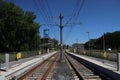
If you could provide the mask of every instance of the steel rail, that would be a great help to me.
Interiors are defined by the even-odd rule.
[[[85,66],[91,70],[96,74],[100,76],[102,80],[120,80],[120,74],[118,74],[114,72],[113,71],[100,66],[96,64],[95,64],[83,59],[76,56],[68,53],[68,55],[69,55],[73,58],[77,60],[79,62],[80,62]]]
[[[48,77],[50,73],[53,69],[56,63],[56,60],[58,56],[56,57],[55,57],[54,61],[52,61],[50,65],[43,76],[41,80],[45,80],[49,78],[50,77]]]
[[[89,80],[93,79],[97,80],[101,80],[101,78],[97,75],[93,73],[95,72],[93,72],[84,66],[74,59],[69,56],[70,55],[65,54],[65,56],[71,66],[79,79],[81,80],[85,80],[85,79]],[[79,68],[80,68],[80,69],[79,70]],[[83,70],[82,71],[82,69],[83,69]]]
[[[40,67],[44,65],[47,64],[48,60],[52,59],[53,57],[53,56],[57,56],[55,53],[54,55],[47,59],[38,65],[27,72],[22,76],[19,78],[17,79],[20,80],[26,80],[26,78],[31,76],[37,71],[39,71],[37,70],[43,67]],[[46,70],[47,74],[43,75],[45,76],[42,76],[46,78],[49,73],[52,69],[52,65],[53,67],[55,63],[54,64],[53,62],[55,62],[54,59],[52,63],[51,65],[50,61],[48,65],[50,64],[51,69],[46,69],[49,71],[47,72]],[[56,57],[55,58],[56,61]],[[50,67],[48,67],[48,68],[49,68]]]

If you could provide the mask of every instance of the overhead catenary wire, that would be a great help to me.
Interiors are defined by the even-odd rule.
[[[82,8],[84,3],[84,0],[77,0],[75,5],[73,9],[71,17],[66,21],[65,25],[75,21],[77,21],[77,19]]]
[[[48,5],[48,0],[45,0],[46,4],[48,10],[50,15],[49,15],[48,19],[49,18],[51,24],[54,24],[52,25],[49,26],[50,28],[54,26],[58,26],[55,20],[54,19],[52,11],[49,4]],[[57,35],[55,34],[56,32],[56,30],[52,31],[54,30],[51,30],[54,36],[57,38]]]
[[[50,19],[48,18],[50,13],[49,12],[47,7],[46,4],[45,0],[40,1],[42,0],[38,0],[38,1],[40,5],[39,5],[45,16],[48,23],[50,22]],[[44,7],[43,8],[43,6],[44,6]]]
[[[49,23],[54,25],[55,23],[55,27],[57,23],[54,21],[52,11],[53,13],[53,9],[51,10],[48,0],[33,0],[36,5],[38,9],[42,15],[41,17],[44,19],[45,24],[49,24]],[[72,23],[76,23],[79,16],[79,15],[84,3],[84,0],[76,0],[76,2],[74,8],[73,8],[71,16],[67,19],[66,20],[65,22],[67,23],[63,24],[64,27],[67,27],[65,26],[70,24],[70,29],[69,29],[68,33],[66,34],[67,36],[66,42],[67,40],[68,42],[69,37],[68,39],[68,35],[70,36],[70,34],[68,34],[69,33],[73,32],[72,31],[72,29],[73,25],[77,25],[75,24],[71,24]],[[59,36],[56,36],[55,31],[56,30],[52,31],[54,30],[51,30],[54,35],[56,37],[57,37]],[[52,29],[50,28],[54,26],[51,25],[48,25],[49,28]],[[52,17],[50,20],[51,15]]]
[[[76,21],[77,22],[78,17],[81,10],[84,4],[84,1],[86,0],[77,0],[76,5],[73,10],[72,15],[65,24],[65,25],[69,25],[70,23]],[[67,38],[64,40],[68,41],[71,34],[70,35],[71,32],[71,28],[68,33],[70,33],[66,35],[67,37],[68,38],[64,37]],[[78,23],[74,24],[70,26],[73,27],[73,25],[77,25]],[[79,24],[81,24],[80,22]],[[75,21],[73,21],[73,20],[74,20]]]
[[[42,18],[39,19],[42,19],[45,23],[46,21],[45,17],[43,13],[38,5],[37,1],[36,0],[32,0],[40,14],[41,14]]]
[[[41,15],[42,19],[43,19],[47,27],[49,27],[50,28],[51,25],[48,24],[48,23],[50,23],[49,15],[48,15],[49,13],[48,13],[48,9],[46,13],[46,10],[44,10],[44,8],[42,6],[44,5],[44,6],[47,6],[45,5],[45,2],[41,2],[40,0],[38,1],[38,0],[33,0],[34,4],[35,4],[38,10],[42,16]],[[52,32],[53,34],[56,37],[56,35],[54,34],[54,32]],[[45,7],[46,9],[47,7]],[[44,27],[45,25],[43,25]],[[42,24],[41,25],[42,26]],[[41,5],[42,4],[42,5]],[[49,11],[50,11],[50,10]],[[48,24],[48,25],[47,24]]]
[[[45,10],[44,0],[42,0],[42,3],[41,0],[35,0],[37,5],[36,5],[39,9],[39,10],[42,15],[41,17],[44,17],[45,22],[48,23],[48,17],[47,10]],[[44,5],[44,9],[43,7]]]
[[[75,17],[75,13],[77,9],[76,5],[77,6],[79,4],[79,0],[77,0],[76,4],[74,8],[70,17],[68,20],[69,21],[66,21],[65,25],[69,23],[72,19],[73,18]]]
[[[82,9],[85,2],[85,0],[82,0],[81,3],[80,7],[79,8],[77,15],[79,16],[80,12]],[[77,17],[76,17],[77,19],[79,18]]]

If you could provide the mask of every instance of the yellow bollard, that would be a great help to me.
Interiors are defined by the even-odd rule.
[[[105,60],[107,57],[107,52],[105,50],[103,56]]]
[[[22,55],[21,52],[18,52],[16,56],[17,60],[21,58]]]

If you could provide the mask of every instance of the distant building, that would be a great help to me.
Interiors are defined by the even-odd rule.
[[[41,50],[47,51],[49,49],[51,50],[56,49],[54,48],[58,46],[58,41],[55,39],[51,39],[49,36],[49,29],[44,29],[44,36],[45,37],[41,38],[41,42],[40,46]]]
[[[84,44],[83,44],[76,43],[72,45],[72,47],[76,53],[82,54],[84,51]]]

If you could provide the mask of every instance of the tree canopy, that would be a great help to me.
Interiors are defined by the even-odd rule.
[[[86,48],[88,48],[89,43],[90,44],[90,48],[97,49],[103,49],[103,40],[105,44],[105,48],[108,49],[106,48],[111,48],[115,50],[120,50],[120,31],[114,31],[116,32],[108,33],[110,32],[106,33],[97,39],[94,39],[89,41],[85,43]]]
[[[24,12],[21,8],[17,6],[13,3],[8,3],[2,0],[0,0],[0,52],[17,51],[34,50],[38,49],[39,47],[40,42],[39,29],[40,28],[39,24],[34,21],[36,19],[36,15],[33,14],[35,13],[28,11]]]

